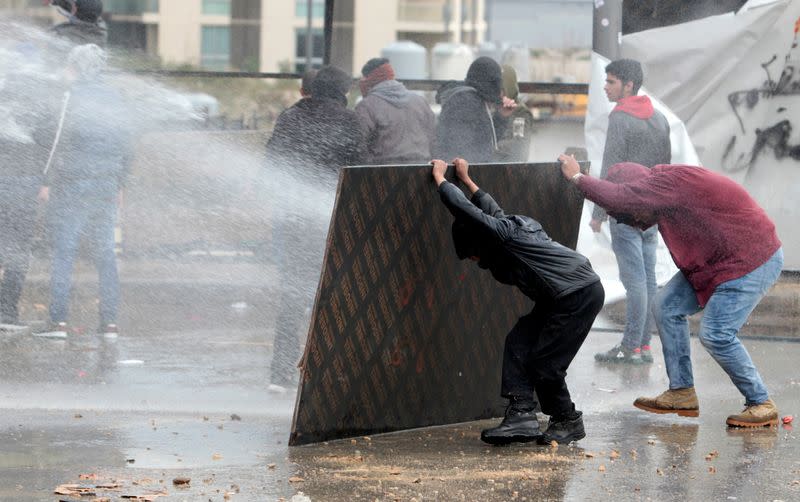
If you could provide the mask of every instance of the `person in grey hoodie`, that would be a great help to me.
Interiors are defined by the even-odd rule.
[[[435,130],[435,117],[429,105],[423,97],[411,92],[401,83],[396,80],[394,71],[388,59],[384,58],[372,58],[364,65],[361,71],[363,77],[359,82],[363,98],[355,108],[367,145],[367,162],[371,164],[393,164],[426,163],[431,156],[431,148]]]
[[[651,168],[660,164],[671,164],[670,128],[667,119],[655,109],[649,97],[637,94],[643,82],[643,72],[639,61],[627,59],[612,61],[606,68],[606,84],[604,88],[608,99],[617,104],[610,114],[600,178],[607,178],[611,166],[623,162],[632,162]],[[652,318],[651,310],[657,291],[656,272],[656,252],[658,240],[658,229],[656,225],[646,229],[638,228],[611,218],[609,224],[612,245],[618,264],[620,279],[626,291],[626,325],[621,342],[608,351],[596,353],[595,360],[602,362],[641,364],[654,362],[650,346]],[[600,232],[603,221],[610,219],[601,205],[595,205],[590,226],[594,232]]]

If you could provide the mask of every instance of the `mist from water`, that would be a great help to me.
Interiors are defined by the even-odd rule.
[[[134,154],[120,215],[122,253],[118,258],[122,279],[120,317],[131,320],[122,326],[123,335],[141,330],[171,333],[180,329],[193,329],[192,318],[204,316],[196,331],[216,335],[227,330],[246,332],[245,338],[256,347],[269,346],[270,333],[281,328],[276,323],[284,296],[301,297],[292,315],[303,320],[294,327],[299,345],[304,342],[335,196],[337,173],[310,173],[301,166],[281,162],[265,163],[264,146],[268,136],[262,131],[215,131],[202,128],[203,111],[196,109],[190,95],[150,78],[125,72],[110,65],[102,78],[124,97],[125,105],[109,112],[135,132]],[[42,102],[42,89],[47,89],[46,99],[58,103],[68,86],[64,78],[64,57],[53,57],[53,53],[66,54],[70,46],[41,29],[0,19],[0,140],[32,146],[35,132],[24,118],[58,121],[54,108],[34,105]],[[84,286],[74,279],[70,323],[92,325],[97,309],[92,292],[80,291]],[[144,301],[158,294],[126,292],[127,283],[147,280],[180,285],[177,295],[192,300]],[[9,83],[22,75],[42,85],[12,89]],[[45,322],[46,309],[27,309],[27,321]],[[106,370],[111,380],[126,378],[116,365],[110,364]],[[119,354],[120,359],[143,359],[149,365],[147,355]],[[266,304],[247,297],[254,290],[266,297]],[[65,379],[52,372],[40,376],[44,381]],[[141,270],[145,278],[130,276],[126,283],[126,271]],[[43,291],[32,301],[46,303],[48,295]],[[299,273],[281,273],[287,262]],[[266,369],[271,355],[267,350],[262,361]],[[94,275],[90,260],[82,266]],[[178,370],[168,376],[180,380]]]

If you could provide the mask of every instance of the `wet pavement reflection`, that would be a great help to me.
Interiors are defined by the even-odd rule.
[[[91,500],[86,497],[53,495],[56,487],[67,482],[91,486],[113,482],[119,487],[96,493],[118,501],[124,495],[168,494],[157,500],[301,500],[300,491],[312,500],[584,500],[605,497],[616,500],[800,500],[800,459],[795,431],[790,426],[755,430],[727,430],[724,417],[741,409],[743,401],[727,378],[694,339],[692,345],[696,384],[702,412],[698,419],[651,415],[632,408],[636,396],[658,394],[668,385],[656,339],[656,364],[641,366],[600,365],[593,360],[593,354],[618,342],[619,333],[592,332],[568,374],[574,400],[585,413],[587,438],[572,446],[545,447],[532,445],[489,447],[479,440],[480,430],[496,421],[477,422],[350,439],[294,448],[287,447],[295,396],[269,394],[266,390],[274,330],[269,321],[275,303],[269,283],[253,283],[245,271],[240,280],[205,287],[170,285],[154,288],[132,285],[126,291],[125,325],[137,327],[110,341],[86,331],[73,333],[65,340],[45,340],[26,335],[0,334],[0,500]],[[784,416],[800,413],[799,343],[747,340],[746,344]],[[91,314],[75,315],[81,325],[92,326]],[[191,482],[183,487],[172,484],[176,477],[189,477]]]

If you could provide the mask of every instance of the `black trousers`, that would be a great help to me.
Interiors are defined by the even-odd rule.
[[[324,253],[326,230],[319,219],[298,217],[289,221],[276,221],[273,233],[274,254],[280,279],[278,286],[279,302],[275,327],[274,350],[271,365],[271,383],[286,386],[294,385],[298,362],[302,354],[302,347],[306,339],[311,309],[313,305],[320,275],[322,257]]]
[[[18,323],[18,305],[29,266],[30,252],[36,228],[37,198],[40,181],[34,177],[0,177],[0,267],[3,271],[3,276],[0,282],[0,320],[4,323]]]
[[[521,318],[506,337],[502,373],[502,396],[524,402],[529,401],[535,405],[534,390],[539,399],[542,412],[550,416],[561,417],[569,416],[575,409],[565,381],[568,367],[579,350],[604,302],[604,289],[599,281],[557,300],[550,302],[537,302],[532,311]]]

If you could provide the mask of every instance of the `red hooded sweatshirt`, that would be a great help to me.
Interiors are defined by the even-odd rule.
[[[620,163],[613,166],[609,172],[608,181],[586,176],[579,178],[579,187],[590,200],[605,208],[610,215],[633,215],[646,224],[657,224],[676,265],[694,288],[700,306],[704,307],[718,285],[743,276],[765,263],[781,246],[774,224],[763,210],[739,184],[722,175],[699,167],[683,165],[658,165],[649,170],[640,164]]]
[[[611,112],[623,112],[640,119],[646,120],[653,116],[654,112],[654,108],[649,97],[645,95],[636,95],[619,99],[615,107]]]

